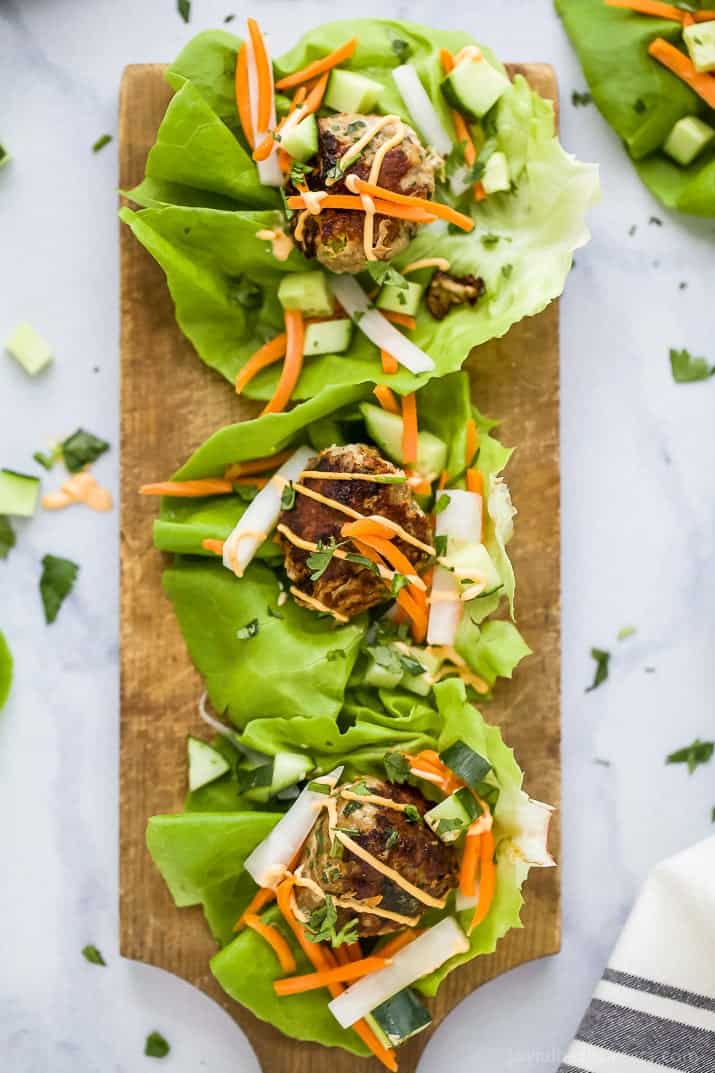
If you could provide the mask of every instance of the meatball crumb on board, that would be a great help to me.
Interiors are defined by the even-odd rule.
[[[349,619],[391,598],[384,579],[366,565],[324,552],[328,564],[316,569],[313,555],[317,549],[332,549],[344,543],[346,553],[356,553],[356,548],[342,536],[341,527],[352,519],[345,512],[298,492],[290,509],[283,509],[277,526],[287,574],[292,584],[293,595],[315,608],[320,605],[340,618]],[[432,523],[415,499],[404,472],[382,457],[374,448],[361,444],[328,447],[308,462],[306,471],[358,475],[355,480],[304,477],[301,483],[308,489],[363,516],[379,515],[397,524],[424,545],[430,545],[433,537]],[[426,566],[430,558],[427,552],[397,536],[393,542],[418,573]],[[368,474],[397,479],[398,484],[363,479]]]
[[[396,785],[370,776],[339,786],[334,802],[334,816],[327,807],[309,835],[296,873],[295,897],[298,910],[306,919],[331,896],[337,912],[336,931],[354,921],[357,936],[364,938],[389,934],[417,924],[425,911],[437,901],[443,900],[458,884],[459,860],[455,847],[440,840],[422,820],[431,803],[412,785]],[[330,828],[345,833],[368,854],[396,873],[408,885],[424,893],[425,901],[421,901],[402,886],[345,847],[338,856]]]
[[[397,134],[399,123],[404,133],[401,142],[387,151],[380,168],[377,185],[397,193],[429,199],[435,194],[435,175],[443,162],[438,155],[422,146],[414,130],[408,125],[396,119],[378,130],[355,160],[343,171],[340,164],[346,153],[386,118],[381,116],[338,113],[318,120],[318,153],[316,165],[305,177],[309,190],[324,190],[336,195],[352,193],[346,181],[351,174],[368,181],[377,151]],[[291,220],[294,238],[305,254],[316,259],[332,272],[355,274],[365,269],[368,263],[364,247],[365,212],[341,209],[325,209],[316,215],[296,213]],[[376,261],[389,261],[405,249],[416,233],[417,225],[411,222],[376,214],[373,253]]]

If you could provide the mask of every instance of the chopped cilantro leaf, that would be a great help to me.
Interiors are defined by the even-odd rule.
[[[391,580],[390,591],[392,596],[397,596],[402,589],[409,584],[409,579],[404,575],[398,572],[395,572]]]
[[[446,534],[435,536],[434,543],[437,559],[445,556],[447,552],[448,542],[448,538]]]
[[[581,106],[585,106],[591,103],[592,97],[589,92],[581,92],[573,90],[571,97],[572,105],[576,107]]]
[[[177,0],[177,10],[180,16],[185,23],[190,22],[191,0]]]
[[[413,805],[407,805],[404,810],[404,815],[407,821],[411,823],[421,823],[421,816],[417,808]]]
[[[399,840],[399,832],[396,828],[392,828],[385,843],[385,850],[389,850],[388,851],[398,844]]]
[[[229,13],[231,14],[226,15],[223,20],[224,24],[230,23],[231,22],[235,19],[236,15],[233,13]]]
[[[169,1054],[170,1046],[164,1037],[158,1032],[154,1031],[147,1036],[145,1044],[144,1055],[156,1058],[164,1058]]]
[[[258,619],[253,619],[245,625],[236,630],[236,638],[240,640],[250,639],[256,636],[259,631],[259,624]]]
[[[403,654],[399,654],[399,660],[402,667],[407,673],[413,676],[425,673],[426,669],[419,661],[411,656]]]
[[[405,63],[412,53],[411,45],[405,40],[398,38],[394,38],[391,42],[392,51],[396,54],[401,63]]]
[[[331,562],[335,552],[338,546],[333,536],[328,543],[318,542],[318,548],[307,557],[307,565],[311,572],[311,580],[316,581],[320,579],[327,569]]]
[[[444,493],[440,495],[435,504],[433,512],[435,515],[440,513],[445,510],[447,506],[451,503],[451,497],[447,494]]]
[[[711,759],[715,750],[715,741],[701,741],[696,738],[693,743],[668,755],[665,760],[667,764],[687,763],[688,773],[692,774],[698,766],[708,763]]]
[[[502,265],[501,272],[504,279],[510,279],[513,272],[513,264],[510,263]]]
[[[388,752],[383,756],[383,761],[388,780],[393,783],[401,784],[405,782],[410,772],[409,762],[403,754],[398,752]]]
[[[289,481],[283,488],[281,495],[281,506],[283,510],[292,510],[295,504],[296,494],[292,481]]]
[[[306,938],[312,943],[325,942],[330,942],[333,947],[356,941],[357,937],[357,919],[349,920],[342,929],[336,932],[337,911],[332,897],[327,893],[324,903],[311,913],[305,930]]]
[[[646,105],[642,98],[637,98],[633,106],[635,111],[639,114],[643,114],[646,110]]]
[[[594,690],[608,678],[609,670],[610,652],[592,647],[591,652],[592,657],[596,662],[596,667],[593,682],[586,690],[587,693]]]
[[[624,640],[634,635],[637,631],[636,626],[627,626],[620,628],[617,634],[617,640],[620,641]]]
[[[450,819],[446,818],[439,819],[435,833],[440,836],[463,827],[464,825],[460,819],[456,818]]]
[[[42,561],[43,569],[39,584],[44,610],[46,623],[50,624],[55,621],[64,600],[71,591],[76,580],[80,567],[72,561],[51,555],[45,555]]]
[[[649,219],[649,224],[661,227],[663,226],[663,222],[661,218],[652,215]]]
[[[364,781],[360,781],[346,788],[350,790],[350,791],[360,796],[367,796],[373,794],[371,789]]]
[[[362,808],[362,804],[358,801],[348,800],[345,805],[343,809],[343,815],[346,817],[359,810]]]
[[[670,348],[670,361],[673,380],[678,383],[684,383],[700,381],[708,379],[715,374],[715,365],[711,365],[708,360],[702,357],[693,357],[687,349],[678,350]]]
[[[91,944],[84,946],[81,952],[85,960],[93,964],[101,966],[105,966],[106,964],[101,953],[97,947]]]
[[[59,449],[69,473],[77,473],[87,465],[93,462],[109,449],[109,443],[80,428],[64,440]]]

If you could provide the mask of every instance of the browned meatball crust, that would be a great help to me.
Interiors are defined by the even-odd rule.
[[[311,570],[307,563],[310,552],[297,547],[281,532],[280,537],[288,577],[298,589],[334,611],[350,618],[388,599],[389,592],[383,580],[364,566],[333,557],[324,573],[315,581],[311,581]],[[407,483],[386,484],[362,480],[308,479],[304,482],[306,486],[365,515],[379,514],[397,523],[424,544],[432,544],[432,527],[429,519],[417,504]],[[282,512],[279,522],[303,540],[317,544],[343,541],[341,527],[351,520],[347,515],[298,493],[293,508]],[[373,447],[358,444],[327,448],[309,462],[306,469],[339,473],[367,473],[399,475],[404,472],[381,457]],[[393,541],[418,571],[428,562],[428,554],[398,537]],[[344,550],[355,553],[355,547],[347,543]]]
[[[351,174],[367,181],[377,151],[395,132],[395,124],[389,124],[376,134],[358,159],[346,169],[345,174],[336,174],[336,166],[349,148],[355,144],[380,117],[341,113],[318,120],[319,136],[318,167],[306,178],[310,189],[328,190],[330,194],[351,194],[344,179]],[[317,215],[308,217],[299,245],[308,256],[314,257],[335,273],[358,273],[367,266],[363,242],[365,214],[359,211],[327,209]],[[378,184],[393,191],[424,198],[432,198],[435,188],[435,173],[441,162],[440,158],[423,148],[413,130],[405,124],[405,137],[401,143],[387,152],[379,173]],[[414,224],[377,214],[375,218],[375,254],[378,260],[387,261],[403,251],[414,236],[416,229]],[[290,222],[294,228],[298,218],[296,214]]]
[[[452,308],[462,305],[467,304],[473,307],[485,291],[485,284],[481,277],[470,275],[458,277],[444,271],[436,271],[433,276],[428,288],[425,301],[429,311],[434,318],[438,320],[444,319]]]
[[[404,813],[383,805],[349,800],[337,795],[337,826],[344,829],[355,842],[419,889],[436,898],[444,898],[458,883],[459,862],[455,846],[445,844],[422,822],[411,822]],[[312,881],[335,900],[338,913],[337,928],[343,927],[349,920],[357,919],[359,936],[366,937],[388,934],[399,930],[407,925],[369,912],[362,912],[350,907],[340,907],[336,900],[347,897],[360,901],[374,899],[376,907],[412,918],[420,917],[428,907],[346,848],[341,857],[331,856],[328,813],[324,811],[306,843],[298,874]],[[431,805],[416,788],[409,785],[395,785],[369,776],[345,785],[341,790],[365,786],[375,795],[413,806],[421,818]],[[295,890],[298,909],[306,916],[321,905],[324,900],[313,887],[296,886]]]

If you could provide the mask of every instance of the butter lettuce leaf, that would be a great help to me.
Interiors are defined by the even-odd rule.
[[[176,91],[149,156],[145,180],[129,195],[144,211],[122,210],[121,216],[165,271],[179,325],[204,362],[231,381],[253,352],[281,329],[281,311],[275,296],[282,274],[305,268],[305,261],[296,250],[285,263],[273,259],[270,243],[256,240],[257,231],[286,221],[251,210],[281,206],[278,192],[260,186],[236,115],[232,77],[241,40],[224,31],[199,34],[182,52],[167,75]],[[422,307],[412,337],[435,361],[435,372],[416,377],[402,369],[389,380],[402,394],[461,367],[473,347],[504,334],[517,320],[539,312],[562,291],[575,249],[589,239],[583,218],[598,192],[596,169],[580,164],[562,150],[555,136],[553,110],[519,75],[492,111],[490,135],[510,162],[513,192],[493,195],[479,206],[465,193],[459,207],[473,215],[476,225],[472,233],[452,235],[442,223],[423,229],[399,261],[400,265],[427,255],[448,257],[455,272],[481,276],[487,291],[475,307],[460,307],[438,322]],[[327,24],[306,35],[289,53],[273,61],[278,74],[291,72],[356,35],[360,43],[348,66],[383,84],[378,109],[411,120],[391,74],[406,59],[415,65],[446,129],[454,134],[450,113],[441,91],[440,47],[454,51],[474,41],[464,33],[440,31],[403,22],[361,19]],[[359,385],[384,379],[378,350],[357,329],[347,352],[308,359],[293,393],[295,399],[311,399],[325,387]],[[234,298],[238,273],[263,287],[263,303],[248,314]],[[246,388],[247,396],[263,400],[273,396],[280,368],[265,369]],[[445,186],[439,197],[454,200]],[[500,66],[488,49],[486,61]]]
[[[680,166],[662,151],[662,146],[675,123],[686,115],[699,115],[713,122],[715,112],[688,86],[649,55],[648,46],[657,36],[679,44],[683,27],[678,22],[650,17],[589,0],[555,0],[556,9],[577,52],[595,104],[623,141],[641,178],[655,196],[668,208],[703,217],[715,217],[715,146],[705,150],[689,167]]]

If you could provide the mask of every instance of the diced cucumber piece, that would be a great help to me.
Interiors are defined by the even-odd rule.
[[[379,663],[370,655],[368,666],[364,674],[364,684],[372,687],[389,689],[394,688],[401,683],[403,676],[402,670],[385,666]]]
[[[403,419],[369,403],[362,403],[360,408],[363,415],[368,433],[382,451],[394,462],[403,464],[402,445]],[[421,430],[418,435],[418,452],[416,468],[418,472],[428,478],[433,479],[445,468],[447,456],[447,448],[445,443],[435,435],[425,430]]]
[[[489,157],[481,180],[484,191],[488,194],[510,190],[511,186],[509,167],[506,155],[498,150]]]
[[[510,85],[509,79],[504,74],[493,67],[484,58],[478,60],[467,58],[459,63],[441,84],[442,91],[449,104],[472,120],[482,118],[498,100]]]
[[[40,485],[40,479],[34,476],[22,474],[8,469],[1,469],[0,474],[0,515],[12,515],[30,517],[35,513]]]
[[[424,818],[425,822],[441,841],[447,843],[456,842],[473,821],[477,813],[476,803],[469,793],[462,790],[451,795],[425,813]],[[467,798],[471,798],[474,808],[470,808]]]
[[[300,310],[306,316],[330,316],[334,310],[334,298],[329,288],[325,274],[320,271],[307,271],[288,274],[282,277],[278,290],[278,299],[283,308],[289,310]]]
[[[441,753],[440,758],[444,764],[469,786],[475,789],[491,769],[491,764],[482,756],[473,750],[462,741],[460,739]]]
[[[344,353],[349,347],[352,339],[353,323],[348,317],[334,320],[324,321],[307,325],[305,329],[303,352],[305,356]]]
[[[665,152],[678,163],[684,166],[688,165],[715,139],[715,130],[696,116],[688,116],[680,119],[673,127],[663,147]]]
[[[304,779],[315,766],[311,758],[302,754],[284,752],[276,755],[273,762],[273,772],[270,790],[272,796],[285,789],[294,785]]]
[[[53,359],[51,348],[44,338],[40,336],[30,324],[24,322],[17,325],[12,334],[6,343],[6,349],[19,363],[29,375],[36,375],[49,365]]]
[[[318,152],[318,127],[315,115],[311,114],[304,119],[281,139],[280,145],[290,156],[301,162],[306,162]]]
[[[342,432],[342,428],[338,422],[328,418],[324,418],[311,423],[307,430],[310,443],[313,448],[317,451],[321,451],[328,447],[335,445],[342,445],[346,442]]]
[[[225,757],[208,743],[190,735],[187,742],[188,762],[188,778],[189,790],[192,792],[217,779],[230,770],[230,764]]]
[[[379,1027],[391,1047],[398,1047],[429,1026],[432,1020],[429,1011],[412,988],[406,988],[384,1002],[373,1011],[370,1017]]]
[[[413,282],[407,282],[406,285],[386,284],[382,287],[376,303],[378,308],[384,310],[403,313],[412,316],[416,315],[425,288],[420,284]]]
[[[405,667],[401,684],[407,690],[419,696],[428,696],[434,687],[435,681],[434,677],[441,667],[443,660],[438,656],[424,649],[411,649],[410,656],[425,668],[423,672],[416,674],[411,674]]]
[[[684,28],[683,33],[683,38],[693,63],[697,71],[702,73],[715,71],[715,20],[706,22],[696,23]]]
[[[371,111],[384,89],[382,84],[356,72],[337,68],[332,71],[324,100],[325,106],[339,112],[364,114]]]

